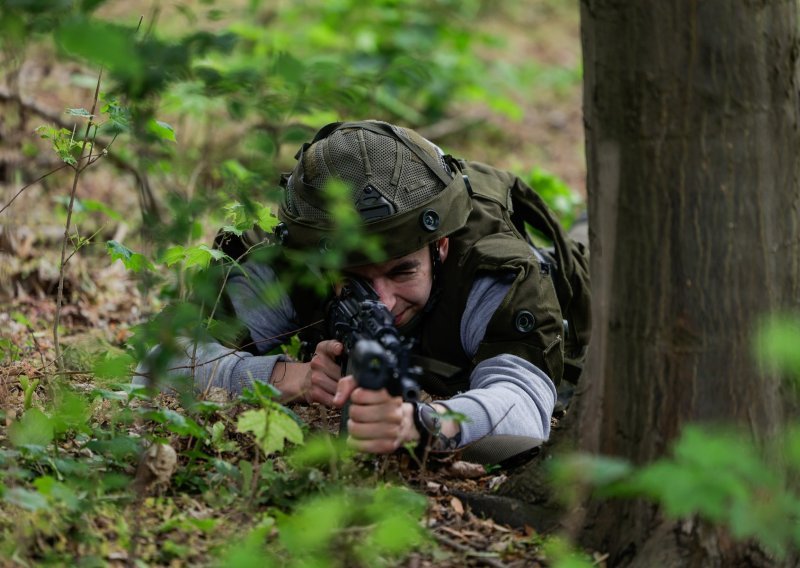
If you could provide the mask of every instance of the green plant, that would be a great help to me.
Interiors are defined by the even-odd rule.
[[[23,406],[26,411],[30,409],[32,405],[32,399],[35,392],[40,383],[40,379],[30,379],[25,375],[20,375],[19,378],[20,386],[23,388],[24,398]]]
[[[220,557],[228,566],[252,566],[254,562],[269,566],[307,566],[330,567],[359,565],[370,566],[387,566],[427,541],[424,532],[418,524],[425,509],[425,499],[419,495],[401,487],[382,486],[374,489],[348,489],[308,499],[301,503],[290,513],[279,513],[262,521],[243,541],[224,551]],[[265,546],[266,532],[277,528],[278,540],[271,546]]]
[[[259,409],[246,411],[239,416],[237,422],[237,432],[252,432],[261,451],[267,456],[277,452],[282,452],[286,441],[301,445],[304,439],[301,422],[290,410],[272,400],[280,394],[273,386],[255,382],[252,390],[246,396],[246,400],[254,400],[260,407]]]

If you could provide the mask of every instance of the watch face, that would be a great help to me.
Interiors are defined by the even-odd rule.
[[[438,412],[431,405],[424,403],[418,405],[418,409],[417,409],[419,421],[422,426],[430,436],[438,436],[441,429],[441,419]]]

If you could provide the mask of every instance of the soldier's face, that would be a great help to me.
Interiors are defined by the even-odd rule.
[[[432,261],[429,249],[425,247],[408,255],[381,263],[354,268],[347,271],[347,273],[359,277],[368,281],[395,318],[395,326],[401,327],[411,321],[425,306],[430,296],[432,285]],[[443,237],[437,243],[442,262],[446,259],[450,241]]]

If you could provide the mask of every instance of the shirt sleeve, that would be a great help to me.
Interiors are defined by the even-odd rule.
[[[222,388],[234,395],[238,395],[255,381],[269,382],[275,363],[289,359],[282,355],[263,355],[289,339],[297,329],[295,311],[287,294],[283,293],[278,284],[273,271],[267,265],[244,263],[241,271],[231,275],[226,285],[225,291],[232,303],[236,316],[248,329],[260,356],[230,348],[215,342],[204,342],[196,345],[187,340],[179,341],[180,351],[171,359],[165,383],[173,383],[178,380],[191,378],[196,392],[203,392],[212,387]],[[133,380],[133,385],[147,385],[148,357],[137,366]],[[161,347],[156,347],[149,355],[154,356]]]
[[[550,431],[550,419],[556,400],[556,389],[550,378],[534,364],[515,355],[500,354],[480,362],[473,370],[470,377],[470,389],[441,403],[452,411],[465,415],[468,419],[461,424],[461,446],[466,445],[488,435],[505,434],[542,439],[548,439]],[[461,339],[467,356],[473,357],[485,335],[488,323],[510,289],[514,275],[509,273],[500,275],[488,274],[479,276],[473,284],[461,323]]]

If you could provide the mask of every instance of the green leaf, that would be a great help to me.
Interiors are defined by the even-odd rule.
[[[340,461],[342,456],[346,455],[348,449],[344,438],[338,436],[334,437],[327,435],[318,435],[309,439],[302,445],[295,447],[288,457],[288,461],[293,468],[300,469],[315,467],[323,467]]]
[[[57,392],[51,420],[55,434],[60,434],[71,430],[78,431],[90,432],[89,423],[91,416],[91,410],[85,398],[64,388]]]
[[[204,269],[207,269],[212,259],[219,260],[226,256],[221,250],[208,248],[208,246],[204,244],[193,246],[185,249],[185,266],[189,268],[194,266],[198,266]]]
[[[95,439],[88,442],[86,447],[95,452],[107,455],[116,460],[120,461],[133,459],[138,456],[141,450],[141,440],[137,438],[133,438],[127,435],[123,435],[101,440]]]
[[[557,484],[572,483],[589,484],[596,487],[602,487],[620,481],[630,474],[633,469],[630,463],[622,459],[605,456],[599,456],[582,453],[573,453],[559,457],[549,466]]]
[[[595,565],[589,557],[584,553],[573,548],[568,541],[560,537],[549,537],[542,548],[546,555],[548,562],[554,568],[591,568]]]
[[[118,133],[127,132],[130,127],[130,113],[127,107],[122,106],[117,99],[113,97],[109,97],[106,103],[101,110],[108,118],[110,125],[110,129],[112,133]]]
[[[278,523],[280,528],[279,537],[282,544],[292,554],[306,557],[321,553],[328,546],[339,530],[347,526],[348,517],[353,514],[356,504],[345,494],[335,494],[314,498],[304,503],[290,516],[279,517]]]
[[[74,17],[62,23],[57,29],[55,36],[56,41],[61,48],[96,65],[110,69],[118,75],[126,77],[134,77],[140,75],[143,69],[143,62],[136,50],[134,34],[134,29],[95,20],[90,20],[84,17]]]
[[[115,240],[109,240],[106,244],[107,251],[114,260],[121,260],[126,268],[135,272],[138,272],[144,269],[150,270],[154,270],[155,266],[144,256],[131,250]]]
[[[368,550],[385,552],[396,554],[413,549],[422,542],[423,538],[417,521],[408,517],[399,515],[381,519],[376,525],[363,546]]]
[[[230,176],[240,182],[246,182],[253,176],[253,172],[248,169],[237,160],[230,159],[223,162],[220,167],[221,172],[225,175]],[[230,210],[230,209],[237,206],[242,208],[241,204],[235,203],[237,204],[230,204],[225,208]]]
[[[114,400],[118,401],[127,402],[129,397],[124,391],[111,391],[106,389],[96,388],[91,391],[92,397],[99,397],[105,400]]]
[[[46,498],[39,493],[21,488],[11,488],[4,493],[3,500],[8,503],[30,511],[45,510],[51,508]]]
[[[33,326],[28,318],[20,312],[16,311],[12,313],[12,319],[18,323],[28,328],[33,328]]]
[[[54,425],[52,420],[40,410],[35,408],[30,408],[23,416],[21,420],[12,424],[9,428],[9,437],[12,443],[16,446],[46,446],[54,439]]]
[[[527,181],[531,186],[542,198],[553,211],[565,227],[571,226],[579,209],[583,206],[583,200],[579,194],[571,189],[565,182],[550,172],[537,167],[530,172]]]
[[[68,115],[91,119],[93,116],[91,113],[83,108],[66,108],[68,109],[64,112]]]
[[[261,207],[258,212],[258,218],[257,223],[260,228],[270,234],[280,222],[276,215],[272,211],[270,207]]]
[[[144,416],[148,419],[164,424],[170,431],[182,435],[190,435],[200,439],[204,439],[208,437],[207,432],[196,422],[192,419],[168,408],[163,408],[156,410],[148,410],[144,411]]]
[[[166,250],[163,254],[160,261],[170,267],[177,263],[182,262],[186,256],[184,247],[179,245],[175,245]]]
[[[79,509],[81,505],[81,500],[74,490],[65,484],[57,480],[51,476],[43,476],[36,479],[34,483],[39,493],[44,496],[50,498],[50,500],[64,506],[71,511],[75,511]]]
[[[175,132],[172,126],[165,122],[154,119],[149,119],[147,126],[148,131],[156,136],[160,139],[169,141],[176,142]]]
[[[760,327],[756,335],[756,351],[761,361],[772,370],[785,372],[791,375],[795,380],[800,381],[800,349],[797,348],[800,343],[800,319],[795,316],[783,315],[776,315],[766,320]]]
[[[7,359],[5,360],[9,362],[18,360],[21,352],[19,348],[8,338],[0,338],[0,353]]]
[[[58,129],[48,126],[40,126],[34,130],[43,138],[51,141],[54,150],[62,161],[72,166],[77,166],[77,162],[76,157],[82,146],[81,142],[75,139],[73,133],[65,128]]]
[[[255,435],[256,441],[266,455],[281,452],[284,448],[286,440],[300,445],[303,441],[303,432],[296,422],[277,406],[271,409],[250,410],[243,413],[237,423],[237,432],[251,432]]]
[[[423,541],[424,537],[419,524],[419,520],[423,515],[427,506],[427,500],[421,495],[405,488],[387,485],[376,488],[373,492],[371,502],[367,500],[365,510],[375,525],[374,529],[362,546],[367,551],[373,554],[377,552],[383,553],[398,554],[417,546]]]
[[[274,520],[270,519],[271,523],[263,522],[253,530],[249,531],[244,538],[237,538],[232,545],[228,546],[222,551],[219,564],[232,568],[270,568],[276,566],[285,566],[286,562],[278,562],[265,544],[269,541],[269,535],[273,529]],[[309,564],[306,568],[312,568]]]
[[[194,245],[196,246],[185,247],[178,245],[169,248],[162,256],[161,261],[168,266],[172,266],[177,263],[182,262],[185,268],[198,267],[205,269],[209,266],[212,260],[219,260],[227,256],[220,250],[209,248],[206,244]]]
[[[116,355],[105,353],[95,360],[93,366],[93,372],[99,378],[107,379],[116,378],[126,378],[131,374],[131,370],[135,362],[132,356],[127,353]]]
[[[258,406],[267,406],[270,401],[279,399],[281,392],[275,387],[268,383],[260,381],[254,381],[250,387],[244,388],[239,398],[242,402]]]
[[[91,199],[81,199],[80,203],[84,211],[95,212],[99,212],[104,214],[110,218],[117,221],[123,221],[124,219],[122,215],[105,204],[99,201]]]
[[[633,474],[627,484],[627,494],[631,496],[647,496],[659,503],[667,514],[674,518],[698,515],[711,522],[729,527],[733,535],[738,539],[755,538],[778,555],[784,554],[792,539],[792,525],[800,512],[798,497],[786,487],[786,473],[783,466],[765,461],[761,449],[743,432],[711,430],[694,426],[687,426],[673,448],[674,457],[663,459],[645,467]]]

